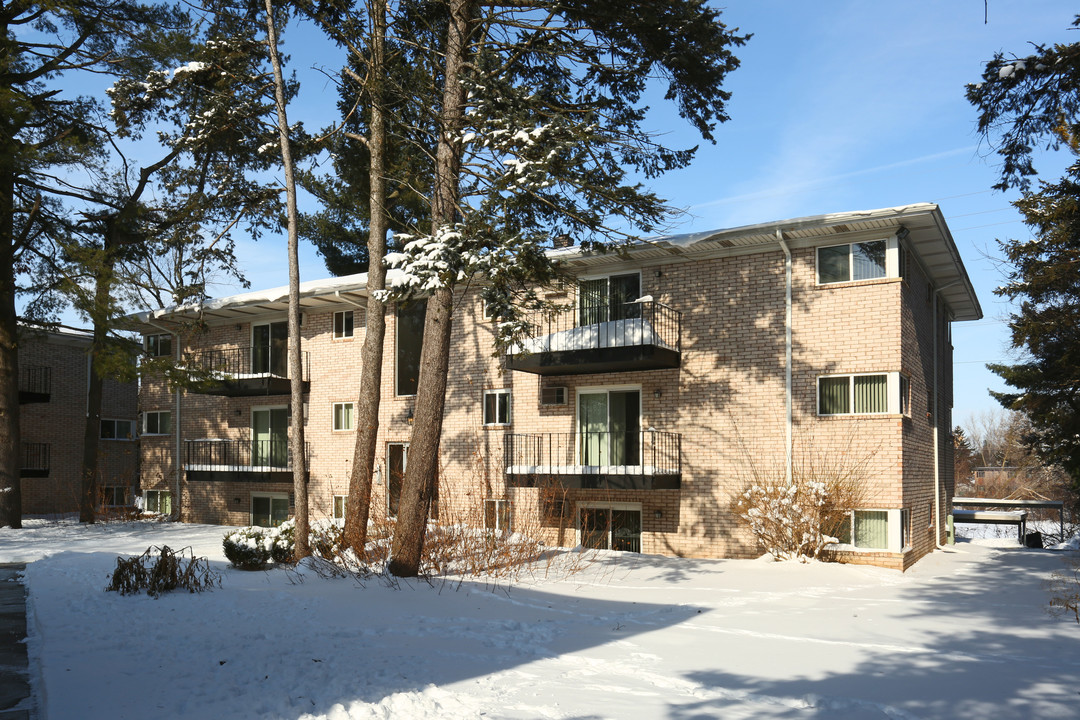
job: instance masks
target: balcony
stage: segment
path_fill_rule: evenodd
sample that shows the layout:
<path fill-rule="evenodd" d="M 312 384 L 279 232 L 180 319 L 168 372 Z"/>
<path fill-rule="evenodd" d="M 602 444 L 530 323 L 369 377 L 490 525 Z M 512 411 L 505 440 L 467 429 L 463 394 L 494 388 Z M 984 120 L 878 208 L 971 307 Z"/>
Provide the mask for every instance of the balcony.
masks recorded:
<path fill-rule="evenodd" d="M 293 472 L 292 454 L 287 440 L 226 440 L 204 439 L 185 441 L 185 459 L 184 468 L 190 481 L 293 482 Z M 310 457 L 310 444 L 306 444 L 306 454 Z"/>
<path fill-rule="evenodd" d="M 34 366 L 28 365 L 20 367 L 19 388 L 19 403 L 24 404 L 49 402 L 51 398 L 51 368 L 46 366 Z"/>
<path fill-rule="evenodd" d="M 681 313 L 650 298 L 627 303 L 572 307 L 558 314 L 537 316 L 531 319 L 532 336 L 511 348 L 507 360 L 509 369 L 549 376 L 674 368 L 679 367 L 681 355 Z"/>
<path fill-rule="evenodd" d="M 205 350 L 188 356 L 187 364 L 196 380 L 190 391 L 203 394 L 239 397 L 270 395 L 287 395 L 291 393 L 291 373 L 285 349 L 274 346 L 253 346 Z M 303 392 L 309 392 L 310 363 L 308 354 L 305 350 L 302 354 L 302 374 Z"/>
<path fill-rule="evenodd" d="M 47 443 L 24 443 L 22 445 L 22 453 L 20 471 L 20 478 L 44 478 L 49 476 L 50 470 L 50 463 L 51 445 Z"/>
<path fill-rule="evenodd" d="M 508 434 L 505 439 L 505 468 L 508 484 L 513 487 L 534 487 L 553 483 L 565 489 L 607 489 L 630 490 L 677 489 L 681 486 L 681 434 L 645 430 L 634 432 L 596 432 Z"/>

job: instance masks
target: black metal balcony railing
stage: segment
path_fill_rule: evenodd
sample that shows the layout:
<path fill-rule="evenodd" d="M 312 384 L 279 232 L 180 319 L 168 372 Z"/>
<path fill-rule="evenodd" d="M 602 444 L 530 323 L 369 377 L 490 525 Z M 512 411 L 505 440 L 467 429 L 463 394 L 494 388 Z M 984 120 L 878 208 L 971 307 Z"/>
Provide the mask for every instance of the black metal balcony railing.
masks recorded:
<path fill-rule="evenodd" d="M 571 306 L 564 311 L 553 315 L 540 314 L 529 318 L 532 339 L 524 341 L 515 352 L 537 352 L 594 349 L 648 345 L 657 345 L 681 352 L 681 312 L 651 299 L 637 302 Z"/>
<path fill-rule="evenodd" d="M 48 402 L 51 395 L 51 367 L 43 366 L 26 365 L 20 367 L 19 390 L 19 397 L 21 403 L 40 402 Z"/>
<path fill-rule="evenodd" d="M 509 365 L 513 369 L 542 374 L 566 374 L 678 367 L 681 350 L 681 312 L 651 299 L 636 302 L 573 306 L 560 313 L 535 315 L 529 318 L 530 336 L 513 346 L 509 352 Z"/>
<path fill-rule="evenodd" d="M 291 449 L 287 440 L 185 440 L 185 470 L 197 472 L 272 472 L 291 471 L 293 466 Z M 310 456 L 310 444 L 306 444 L 306 453 Z"/>
<path fill-rule="evenodd" d="M 20 477 L 47 477 L 50 470 L 51 445 L 47 443 L 24 443 L 22 445 L 22 453 L 20 473 Z"/>
<path fill-rule="evenodd" d="M 287 353 L 284 348 L 273 348 L 269 346 L 252 346 L 248 347 L 235 347 L 204 350 L 191 354 L 189 364 L 193 369 L 207 373 L 213 379 L 227 379 L 269 375 L 284 378 L 291 377 Z M 308 380 L 310 373 L 310 360 L 308 351 L 302 351 L 302 380 Z"/>
<path fill-rule="evenodd" d="M 508 434 L 505 438 L 505 470 L 514 485 L 535 485 L 537 477 L 576 478 L 562 481 L 566 486 L 644 488 L 678 487 L 681 474 L 681 434 L 645 430 L 634 432 L 595 432 Z"/>
<path fill-rule="evenodd" d="M 289 394 L 292 374 L 285 347 L 250 346 L 204 350 L 188 355 L 187 364 L 198 382 L 193 389 L 197 392 L 230 396 L 248 396 L 266 394 Z M 300 374 L 306 393 L 310 375 L 310 354 L 306 351 L 302 351 Z"/>

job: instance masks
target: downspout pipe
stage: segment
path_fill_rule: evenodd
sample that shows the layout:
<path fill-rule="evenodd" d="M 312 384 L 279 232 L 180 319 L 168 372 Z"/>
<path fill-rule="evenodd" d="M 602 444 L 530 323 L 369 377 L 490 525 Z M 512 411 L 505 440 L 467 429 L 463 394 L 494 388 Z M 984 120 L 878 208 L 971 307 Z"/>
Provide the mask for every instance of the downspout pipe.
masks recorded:
<path fill-rule="evenodd" d="M 173 429 L 175 436 L 175 459 L 174 463 L 175 475 L 174 482 L 175 488 L 173 508 L 170 515 L 172 519 L 179 521 L 180 512 L 182 472 L 181 407 L 182 409 L 180 388 L 176 387 L 173 392 L 175 397 L 174 404 L 174 416 Z M 149 320 L 145 323 L 177 338 L 174 344 L 174 356 L 178 366 L 181 360 L 180 335 L 172 329 Z"/>
<path fill-rule="evenodd" d="M 781 229 L 777 227 L 776 232 L 777 241 L 785 257 L 785 409 L 786 413 L 785 422 L 786 435 L 785 440 L 785 477 L 788 487 L 793 483 L 793 397 L 792 362 L 792 256 Z"/>

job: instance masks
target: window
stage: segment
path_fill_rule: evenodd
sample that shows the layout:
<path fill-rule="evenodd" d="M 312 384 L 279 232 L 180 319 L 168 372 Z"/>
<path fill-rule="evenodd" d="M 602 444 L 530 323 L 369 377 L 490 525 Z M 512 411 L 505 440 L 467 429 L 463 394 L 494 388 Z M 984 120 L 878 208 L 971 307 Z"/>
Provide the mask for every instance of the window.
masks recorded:
<path fill-rule="evenodd" d="M 143 414 L 143 424 L 142 431 L 143 435 L 160 435 L 169 434 L 171 430 L 171 411 L 150 411 Z"/>
<path fill-rule="evenodd" d="M 288 519 L 289 511 L 289 499 L 287 494 L 251 494 L 251 525 L 263 527 L 276 527 Z"/>
<path fill-rule="evenodd" d="M 558 386 L 560 387 L 545 387 L 541 388 L 540 403 L 543 406 L 557 406 L 566 405 L 568 393 L 566 387 Z"/>
<path fill-rule="evenodd" d="M 491 531 L 505 532 L 507 533 L 512 531 L 512 502 L 509 500 L 503 500 L 489 499 L 484 501 L 484 529 Z"/>
<path fill-rule="evenodd" d="M 354 316 L 353 311 L 342 311 L 334 313 L 333 320 L 333 338 L 337 339 L 352 338 L 354 333 Z"/>
<path fill-rule="evenodd" d="M 333 505 L 332 516 L 335 521 L 344 521 L 345 516 L 346 495 L 333 495 Z"/>
<path fill-rule="evenodd" d="M 397 306 L 396 377 L 396 395 L 401 396 L 415 395 L 417 391 L 426 309 L 426 301 L 419 301 Z"/>
<path fill-rule="evenodd" d="M 579 302 L 579 324 L 583 326 L 617 320 L 621 320 L 641 317 L 641 305 L 635 302 L 641 295 L 641 280 L 639 272 L 580 280 L 578 288 Z"/>
<path fill-rule="evenodd" d="M 128 505 L 128 488 L 125 486 L 103 486 L 102 491 L 103 505 L 109 507 L 120 507 Z"/>
<path fill-rule="evenodd" d="M 102 419 L 100 426 L 100 438 L 114 440 L 130 440 L 134 439 L 134 422 L 130 420 Z"/>
<path fill-rule="evenodd" d="M 907 510 L 898 509 L 886 510 L 856 510 L 849 513 L 837 532 L 839 542 L 850 547 L 865 550 L 882 550 L 892 552 L 901 552 L 908 544 L 909 519 Z"/>
<path fill-rule="evenodd" d="M 886 258 L 887 242 L 882 240 L 854 243 L 818 248 L 817 260 L 818 284 L 846 282 L 886 277 Z"/>
<path fill-rule="evenodd" d="M 484 416 L 483 421 L 484 425 L 506 425 L 510 424 L 510 390 L 484 391 Z"/>
<path fill-rule="evenodd" d="M 578 523 L 579 543 L 586 548 L 636 552 L 641 553 L 641 533 L 642 521 L 640 504 L 613 503 L 601 505 L 583 504 L 578 506 Z"/>
<path fill-rule="evenodd" d="M 252 326 L 251 372 L 257 374 L 268 374 L 283 378 L 288 377 L 288 322 L 275 322 Z"/>
<path fill-rule="evenodd" d="M 885 373 L 818 376 L 818 415 L 878 414 L 909 414 L 910 381 L 906 377 L 896 372 Z"/>
<path fill-rule="evenodd" d="M 354 404 L 350 402 L 333 403 L 333 431 L 348 431 L 353 429 L 353 416 Z"/>
<path fill-rule="evenodd" d="M 172 349 L 172 338 L 171 334 L 156 334 L 144 336 L 144 346 L 147 354 L 152 357 L 171 356 L 173 352 Z"/>
<path fill-rule="evenodd" d="M 171 514 L 172 508 L 172 495 L 170 491 L 154 490 L 146 490 L 144 493 L 144 511 L 147 512 L 165 515 Z"/>

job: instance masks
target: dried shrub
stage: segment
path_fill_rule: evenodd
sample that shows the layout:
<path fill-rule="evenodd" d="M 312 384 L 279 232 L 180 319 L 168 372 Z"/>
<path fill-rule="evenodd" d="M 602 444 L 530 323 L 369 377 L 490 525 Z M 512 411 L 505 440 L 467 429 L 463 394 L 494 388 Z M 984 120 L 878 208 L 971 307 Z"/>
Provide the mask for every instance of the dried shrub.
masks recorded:
<path fill-rule="evenodd" d="M 819 559 L 828 545 L 836 543 L 842 527 L 851 511 L 863 506 L 864 490 L 870 463 L 876 452 L 859 453 L 853 444 L 857 434 L 852 432 L 843 447 L 815 448 L 813 436 L 805 436 L 792 454 L 792 468 L 790 480 L 784 466 L 765 469 L 754 462 L 754 454 L 743 444 L 746 477 L 742 489 L 731 502 L 731 510 L 747 523 L 761 548 L 777 559 Z"/>
<path fill-rule="evenodd" d="M 152 546 L 140 555 L 127 558 L 119 557 L 109 585 L 105 590 L 118 592 L 122 595 L 136 594 L 144 590 L 152 597 L 178 589 L 185 589 L 194 594 L 216 586 L 220 587 L 220 575 L 212 570 L 207 558 L 195 558 L 190 547 L 184 548 L 177 552 L 166 546 Z"/>
<path fill-rule="evenodd" d="M 1047 582 L 1046 586 L 1050 596 L 1048 611 L 1054 617 L 1071 614 L 1079 625 L 1080 623 L 1080 558 L 1074 555 L 1067 560 L 1067 566 L 1065 570 L 1055 572 Z"/>

